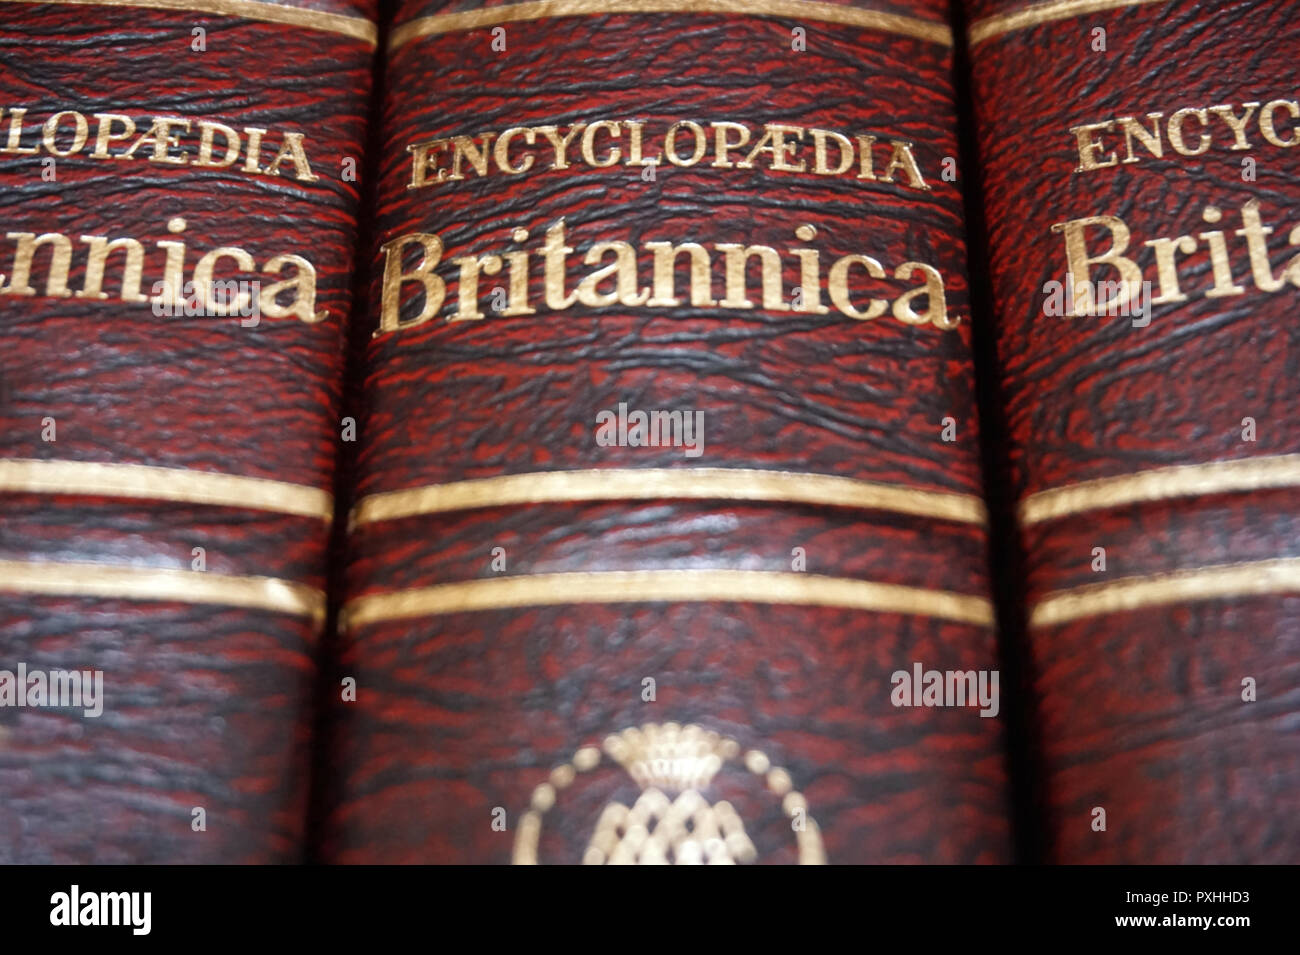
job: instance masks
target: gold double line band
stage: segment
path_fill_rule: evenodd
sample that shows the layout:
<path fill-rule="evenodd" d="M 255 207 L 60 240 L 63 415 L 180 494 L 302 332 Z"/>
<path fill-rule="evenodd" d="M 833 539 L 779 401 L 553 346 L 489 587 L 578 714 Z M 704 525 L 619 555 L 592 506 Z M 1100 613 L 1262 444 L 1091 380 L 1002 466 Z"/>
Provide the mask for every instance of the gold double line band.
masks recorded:
<path fill-rule="evenodd" d="M 1269 560 L 1199 568 L 1130 578 L 1078 587 L 1049 594 L 1034 605 L 1029 615 L 1029 626 L 1035 628 L 1050 627 L 1078 619 L 1135 610 L 1153 606 L 1218 599 L 1285 594 L 1300 594 L 1300 557 Z"/>
<path fill-rule="evenodd" d="M 998 35 L 1042 24 L 1072 17 L 1081 16 L 1127 7 L 1170 2 L 1170 0 L 1046 0 L 1046 2 L 1034 3 L 1020 10 L 995 15 L 973 22 L 968 29 L 969 42 L 972 46 Z"/>
<path fill-rule="evenodd" d="M 143 499 L 240 508 L 311 517 L 331 522 L 333 514 L 333 495 L 317 488 L 280 481 L 187 469 L 111 463 L 20 459 L 0 459 L 0 492 L 99 496 Z"/>
<path fill-rule="evenodd" d="M 254 576 L 234 576 L 187 570 L 87 563 L 26 561 L 0 560 L 0 592 L 57 596 L 224 605 L 269 611 L 309 618 L 318 630 L 324 621 L 326 601 L 324 593 L 316 588 L 277 578 Z"/>
<path fill-rule="evenodd" d="M 983 526 L 987 519 L 984 501 L 973 495 L 915 489 L 830 475 L 755 469 L 685 468 L 677 469 L 602 469 L 513 474 L 374 494 L 362 498 L 352 510 L 351 527 L 414 516 L 485 507 L 592 501 L 671 499 L 779 502 L 890 511 Z"/>
<path fill-rule="evenodd" d="M 1088 511 L 1182 497 L 1294 487 L 1300 487 L 1300 453 L 1153 469 L 1120 476 L 1098 479 L 1038 492 L 1027 496 L 1019 504 L 1019 514 L 1021 525 L 1030 525 Z"/>
<path fill-rule="evenodd" d="M 348 601 L 341 612 L 340 625 L 348 629 L 389 620 L 533 606 L 658 602 L 730 602 L 831 607 L 939 618 L 984 627 L 993 626 L 993 605 L 984 598 L 945 591 L 801 573 L 735 570 L 657 570 L 562 573 L 479 579 L 358 597 Z"/>
<path fill-rule="evenodd" d="M 829 22 L 913 37 L 947 46 L 953 43 L 952 31 L 947 25 L 909 16 L 811 0 L 531 0 L 456 13 L 441 14 L 415 19 L 393 30 L 389 42 L 389 50 L 395 49 L 417 38 L 483 28 L 505 23 L 564 17 L 667 13 L 680 14 L 722 14 Z"/>
<path fill-rule="evenodd" d="M 117 7 L 136 7 L 188 13 L 224 16 L 299 27 L 315 31 L 339 34 L 360 40 L 371 46 L 377 45 L 378 32 L 376 24 L 364 18 L 288 6 L 260 0 L 0 0 L 7 3 L 46 3 Z"/>

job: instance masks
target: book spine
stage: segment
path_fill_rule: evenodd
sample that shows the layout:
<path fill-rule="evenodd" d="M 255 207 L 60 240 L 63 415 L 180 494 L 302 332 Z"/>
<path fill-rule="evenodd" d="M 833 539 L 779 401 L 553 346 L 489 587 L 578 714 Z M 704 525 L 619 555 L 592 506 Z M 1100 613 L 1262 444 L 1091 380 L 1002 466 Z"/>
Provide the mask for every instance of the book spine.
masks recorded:
<path fill-rule="evenodd" d="M 0 2 L 0 330 L 0 809 L 0 862 L 264 862 L 302 859 L 311 703 L 321 633 L 343 350 L 356 238 L 359 164 L 377 30 L 367 0 L 322 0 L 291 5 L 247 0 L 12 2 Z"/>
<path fill-rule="evenodd" d="M 533 2 L 477 7 L 415 0 L 398 4 L 388 53 L 369 341 L 340 663 L 344 681 L 322 855 L 339 862 L 1004 861 L 1010 847 L 976 420 L 948 12 L 946 2 Z"/>
<path fill-rule="evenodd" d="M 1292 4 L 1277 2 L 1045 2 L 968 0 L 967 9 L 1006 433 L 1009 491 L 1016 498 L 1024 566 L 1023 597 L 1049 855 L 1056 862 L 1213 863 L 1300 862 L 1300 743 L 1294 730 L 1300 686 L 1300 430 L 1293 412 L 1300 249 L 1300 118 L 1295 68 L 1300 32 Z"/>

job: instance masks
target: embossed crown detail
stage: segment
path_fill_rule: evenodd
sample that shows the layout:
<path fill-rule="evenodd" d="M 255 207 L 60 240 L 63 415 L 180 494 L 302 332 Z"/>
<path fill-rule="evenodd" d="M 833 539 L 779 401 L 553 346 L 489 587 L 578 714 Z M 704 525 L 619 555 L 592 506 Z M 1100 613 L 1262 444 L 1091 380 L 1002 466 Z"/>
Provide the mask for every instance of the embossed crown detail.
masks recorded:
<path fill-rule="evenodd" d="M 740 750 L 736 742 L 692 724 L 682 727 L 675 723 L 647 724 L 640 728 L 630 728 L 607 738 L 604 743 L 604 752 L 621 765 L 643 789 L 653 787 L 679 792 L 690 789 L 702 789 L 708 787 L 725 760 L 735 758 Z"/>

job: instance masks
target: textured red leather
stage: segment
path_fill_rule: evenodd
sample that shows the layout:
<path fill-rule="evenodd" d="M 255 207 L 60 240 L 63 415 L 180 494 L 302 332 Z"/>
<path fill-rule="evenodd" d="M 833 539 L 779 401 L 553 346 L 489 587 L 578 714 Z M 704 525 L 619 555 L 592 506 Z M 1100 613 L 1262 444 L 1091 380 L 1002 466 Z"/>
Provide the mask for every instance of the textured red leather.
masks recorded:
<path fill-rule="evenodd" d="M 448 257 L 506 252 L 513 228 L 528 228 L 534 244 L 563 217 L 576 281 L 582 254 L 598 241 L 741 242 L 875 255 L 889 268 L 914 258 L 941 270 L 956 330 L 760 309 L 589 307 L 453 323 L 438 319 L 373 338 L 365 353 L 356 497 L 503 475 L 579 470 L 724 468 L 808 472 L 950 494 L 981 496 L 959 183 L 941 178 L 944 157 L 957 157 L 950 45 L 859 25 L 800 18 L 797 11 L 777 17 L 728 13 L 616 13 L 501 21 L 505 50 L 494 50 L 492 24 L 414 37 L 388 51 L 375 246 L 414 232 L 441 235 Z M 610 762 L 564 786 L 575 752 L 642 724 L 698 724 L 786 769 L 833 862 L 1004 862 L 1010 853 L 1001 724 L 968 708 L 898 708 L 891 704 L 891 673 L 912 668 L 996 670 L 992 628 L 925 614 L 758 602 L 740 598 L 524 605 L 355 622 L 342 638 L 340 674 L 356 679 L 357 701 L 339 703 L 324 782 L 330 788 L 321 856 L 337 862 L 509 862 L 530 809 L 543 806 L 538 860 L 579 862 L 605 803 L 637 799 L 637 786 Z M 791 571 L 795 548 L 806 552 L 807 573 L 988 597 L 984 526 L 880 509 L 750 500 L 685 500 L 668 492 L 650 499 L 494 504 L 359 523 L 349 536 L 348 604 L 434 585 L 616 571 Z M 660 132 L 678 120 L 790 124 L 911 141 L 930 188 L 753 170 L 660 166 L 648 182 L 637 167 L 538 169 L 525 176 L 488 175 L 411 190 L 411 144 L 442 136 L 603 120 L 637 120 Z M 707 443 L 697 459 L 676 448 L 597 446 L 596 415 L 623 402 L 634 408 L 703 410 Z M 705 798 L 730 800 L 743 818 L 762 862 L 795 861 L 792 820 L 754 772 L 719 775 Z M 945 2 L 859 4 L 945 27 Z M 420 17 L 463 11 L 463 4 L 409 2 L 398 5 L 394 35 Z M 374 252 L 370 324 L 378 330 L 384 255 Z M 789 255 L 782 275 L 786 298 L 801 278 Z M 815 241 L 792 238 L 799 223 L 816 226 Z M 546 805 L 546 780 L 561 780 L 553 809 Z M 807 50 L 791 50 L 794 28 L 806 30 Z M 534 267 L 528 289 L 540 301 L 543 277 Z M 422 307 L 407 288 L 403 321 Z M 447 278 L 448 309 L 459 291 L 454 273 Z M 950 416 L 957 440 L 941 439 Z"/>
<path fill-rule="evenodd" d="M 122 256 L 109 258 L 105 301 L 47 294 L 50 248 L 36 252 L 31 297 L 16 294 L 12 235 L 0 258 L 9 291 L 0 290 L 0 468 L 19 460 L 181 468 L 158 493 L 187 490 L 188 473 L 270 479 L 301 486 L 304 497 L 332 491 L 343 347 L 356 237 L 359 183 L 342 175 L 344 160 L 361 161 L 374 42 L 341 31 L 273 21 L 277 9 L 350 18 L 350 30 L 374 30 L 370 0 L 315 0 L 269 10 L 272 20 L 142 6 L 0 3 L 0 146 L 10 146 L 11 110 L 25 107 L 18 148 L 40 148 L 42 124 L 59 111 L 79 112 L 91 126 L 83 149 L 54 159 L 52 181 L 42 176 L 48 154 L 0 150 L 0 232 L 67 235 L 73 244 L 69 289 L 85 287 L 87 256 L 81 235 L 136 238 L 145 248 L 143 295 L 161 275 L 168 220 L 183 217 L 187 280 L 200 255 L 221 246 L 245 248 L 259 264 L 279 253 L 305 256 L 316 268 L 318 323 L 263 314 L 257 327 L 243 327 L 239 317 L 159 316 L 148 303 L 121 301 Z M 103 715 L 91 719 L 71 709 L 0 707 L 0 862 L 269 862 L 302 858 L 311 703 L 319 622 L 300 614 L 196 600 L 185 590 L 166 600 L 39 592 L 0 574 L 0 670 L 96 669 L 103 673 Z M 102 572 L 192 571 L 201 546 L 208 575 L 273 579 L 270 588 L 324 588 L 328 515 L 267 512 L 255 504 L 191 504 L 139 494 L 95 496 L 10 489 L 0 495 L 0 560 L 52 575 L 53 562 L 84 567 L 85 584 Z M 219 169 L 196 169 L 200 119 L 244 129 L 301 133 L 315 180 L 247 174 L 239 164 Z M 94 158 L 96 113 L 128 114 L 144 133 L 155 115 L 192 121 L 192 130 L 155 162 L 148 142 L 130 159 Z M 69 114 L 53 139 L 59 151 L 70 151 L 77 123 Z M 216 277 L 268 281 L 261 272 L 243 273 L 226 259 Z M 206 828 L 198 832 L 195 808 L 203 808 Z M 135 137 L 110 144 L 120 154 Z"/>
<path fill-rule="evenodd" d="M 1059 487 L 1172 466 L 1255 459 L 1300 452 L 1300 430 L 1294 418 L 1297 278 L 1267 293 L 1252 276 L 1241 209 L 1258 200 L 1274 278 L 1295 254 L 1300 210 L 1300 149 L 1270 144 L 1258 124 L 1262 103 L 1295 100 L 1300 31 L 1293 4 L 1280 2 L 1106 4 L 980 37 L 992 18 L 1031 9 L 1023 0 L 971 0 L 965 6 L 975 37 L 971 52 L 1004 418 L 1009 491 L 1017 500 Z M 1116 863 L 1300 862 L 1300 741 L 1296 733 L 1300 599 L 1287 585 L 1268 593 L 1188 594 L 1127 607 L 1090 601 L 1083 616 L 1043 621 L 1050 595 L 1081 587 L 1300 556 L 1295 516 L 1300 493 L 1292 486 L 1151 497 L 1026 521 L 1021 532 L 1028 642 L 1049 859 L 1059 862 Z M 1160 293 L 1149 240 L 1190 234 L 1195 250 L 1177 259 L 1186 300 L 1153 306 L 1148 327 L 1134 327 L 1131 317 L 1048 317 L 1046 282 L 1065 282 L 1065 247 L 1055 223 L 1100 215 L 1120 217 L 1133 232 L 1128 250 Z M 1073 126 L 1162 113 L 1161 158 L 1135 140 L 1132 163 L 1121 133 L 1101 131 L 1099 159 L 1116 150 L 1116 164 L 1084 171 Z M 1218 116 L 1186 120 L 1183 146 L 1199 151 L 1202 129 L 1212 137 L 1198 156 L 1180 155 L 1168 137 L 1167 123 L 1176 110 L 1256 103 L 1244 150 Z M 1207 230 L 1226 233 L 1228 261 L 1241 294 L 1206 297 L 1214 282 Z M 1274 135 L 1285 142 L 1295 121 L 1279 106 Z M 1094 231 L 1089 249 L 1099 254 L 1110 241 Z M 1098 267 L 1092 279 L 1117 280 L 1114 270 Z M 1202 211 L 1209 205 L 1222 211 L 1218 226 Z M 1105 548 L 1106 570 L 1095 567 L 1097 547 Z"/>

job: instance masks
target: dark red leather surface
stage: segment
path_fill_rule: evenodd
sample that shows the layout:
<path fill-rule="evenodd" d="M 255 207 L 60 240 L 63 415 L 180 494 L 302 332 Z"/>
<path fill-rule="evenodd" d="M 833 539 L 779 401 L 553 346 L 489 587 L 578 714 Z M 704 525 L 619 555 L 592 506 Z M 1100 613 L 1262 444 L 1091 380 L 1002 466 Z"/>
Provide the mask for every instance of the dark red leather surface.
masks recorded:
<path fill-rule="evenodd" d="M 238 18 L 141 8 L 7 3 L 0 8 L 0 104 L 27 107 L 29 123 L 61 110 L 173 116 L 302 133 L 317 182 L 144 162 L 59 158 L 56 182 L 42 180 L 40 157 L 0 154 L 0 211 L 5 231 L 132 236 L 146 245 L 145 294 L 161 269 L 154 241 L 169 238 L 167 219 L 185 217 L 190 270 L 199 255 L 221 245 L 242 246 L 260 263 L 278 252 L 306 256 L 317 268 L 318 306 L 330 314 L 320 325 L 264 315 L 258 328 L 241 328 L 238 318 L 156 317 L 148 305 L 0 295 L 0 457 L 165 466 L 280 480 L 328 491 L 332 488 L 346 318 L 354 259 L 359 184 L 341 178 L 343 158 L 361 160 L 373 47 L 348 36 Z M 316 633 L 307 618 L 211 605 L 0 593 L 0 668 L 96 668 L 105 672 L 105 715 L 94 720 L 52 710 L 0 709 L 0 860 L 8 862 L 263 862 L 302 857 Z M 190 570 L 193 547 L 204 547 L 209 573 L 274 577 L 323 588 L 327 522 L 239 508 L 58 495 L 0 494 L 0 558 Z M 294 3 L 310 10 L 374 18 L 371 2 Z M 191 831 L 191 809 L 207 810 L 207 832 Z M 41 441 L 41 420 L 57 420 L 57 442 Z M 71 287 L 81 288 L 85 251 L 74 257 Z M 206 29 L 206 52 L 190 49 L 195 27 Z M 112 264 L 106 289 L 116 293 L 120 265 Z M 11 243 L 0 271 L 10 272 Z"/>
<path fill-rule="evenodd" d="M 376 245 L 416 230 L 441 234 L 452 256 L 502 250 L 514 225 L 540 234 L 562 216 L 577 250 L 606 239 L 765 243 L 789 249 L 795 224 L 814 223 L 823 255 L 864 251 L 890 264 L 916 258 L 940 268 L 958 331 L 755 310 L 574 308 L 561 313 L 424 326 L 373 339 L 364 356 L 358 495 L 503 474 L 588 468 L 739 467 L 819 472 L 933 490 L 981 494 L 959 185 L 939 178 L 942 159 L 957 154 L 949 47 L 847 25 L 737 16 L 658 14 L 547 19 L 506 25 L 507 53 L 493 53 L 487 29 L 416 39 L 388 54 Z M 1001 726 L 969 709 L 897 709 L 890 704 L 890 673 L 918 661 L 937 668 L 997 668 L 992 631 L 920 616 L 732 602 L 659 602 L 495 610 L 358 625 L 342 638 L 340 673 L 357 678 L 358 701 L 336 706 L 321 855 L 337 862 L 506 862 L 532 789 L 580 747 L 642 722 L 694 722 L 766 751 L 806 797 L 832 862 L 1004 862 L 1010 853 Z M 546 572 L 709 569 L 789 570 L 792 547 L 806 548 L 809 572 L 988 596 L 984 530 L 920 517 L 801 505 L 656 500 L 489 508 L 361 525 L 350 535 L 347 598 L 491 576 L 491 548 L 506 548 L 509 576 Z M 639 119 L 661 129 L 680 119 L 782 122 L 911 140 L 933 191 L 753 171 L 661 168 L 652 183 L 627 166 L 478 179 L 409 192 L 408 143 L 441 135 L 600 119 Z M 685 460 L 680 449 L 597 447 L 594 414 L 624 401 L 634 407 L 704 410 L 706 452 Z M 583 791 L 543 828 L 542 861 L 577 861 L 602 803 L 616 792 L 613 775 Z M 733 791 L 764 861 L 793 861 L 789 824 L 769 798 Z M 889 9 L 943 23 L 944 3 L 893 3 Z M 460 5 L 401 3 L 395 23 Z M 807 52 L 790 51 L 794 25 L 808 29 Z M 657 679 L 657 701 L 641 702 L 642 678 Z M 940 440 L 943 417 L 957 420 L 958 441 Z M 493 808 L 506 809 L 510 829 L 493 831 Z M 370 322 L 378 326 L 376 282 Z"/>
<path fill-rule="evenodd" d="M 1285 238 L 1300 219 L 1300 150 L 1267 146 L 1255 125 L 1249 151 L 1232 151 L 1232 137 L 1222 125 L 1204 156 L 1150 158 L 1081 174 L 1072 126 L 1177 109 L 1295 98 L 1300 35 L 1293 3 L 1175 1 L 1070 16 L 995 36 L 972 47 L 982 185 L 986 206 L 1010 495 L 1016 497 L 1076 482 L 1161 467 L 1300 451 L 1295 415 L 1296 289 L 1265 294 L 1251 281 L 1242 239 L 1230 236 L 1230 262 L 1245 295 L 1215 299 L 1200 295 L 1213 283 L 1205 241 L 1181 266 L 1190 301 L 1156 307 L 1149 328 L 1133 328 L 1129 317 L 1056 319 L 1043 315 L 1044 282 L 1065 280 L 1065 251 L 1051 224 L 1094 215 L 1118 215 L 1134 230 L 1130 247 L 1156 281 L 1145 240 L 1205 231 L 1202 208 L 1221 207 L 1225 232 L 1241 228 L 1240 209 L 1251 198 L 1262 202 L 1274 274 L 1296 253 Z M 1050 859 L 1061 862 L 1294 862 L 1300 859 L 1300 742 L 1295 733 L 1300 641 L 1300 602 L 1289 595 L 1178 602 L 1032 629 L 1026 651 L 1033 679 Z M 1169 571 L 1296 555 L 1295 489 L 1173 499 L 1092 511 L 1026 527 L 1021 535 L 1026 575 L 1020 593 L 1028 609 L 1050 591 Z M 1025 8 L 1020 2 L 969 0 L 970 20 Z M 1241 702 L 1244 677 L 1258 681 L 1258 702 Z M 1092 572 L 1093 547 L 1106 547 L 1107 572 Z M 1107 832 L 1091 830 L 1093 807 L 1107 809 Z M 1257 182 L 1242 181 L 1242 157 L 1257 160 Z M 1242 418 L 1258 421 L 1257 441 L 1242 441 Z M 1106 52 L 1091 50 L 1094 28 L 1106 30 Z"/>

